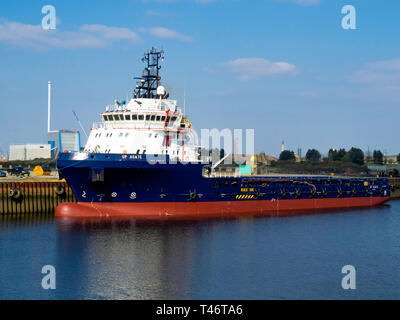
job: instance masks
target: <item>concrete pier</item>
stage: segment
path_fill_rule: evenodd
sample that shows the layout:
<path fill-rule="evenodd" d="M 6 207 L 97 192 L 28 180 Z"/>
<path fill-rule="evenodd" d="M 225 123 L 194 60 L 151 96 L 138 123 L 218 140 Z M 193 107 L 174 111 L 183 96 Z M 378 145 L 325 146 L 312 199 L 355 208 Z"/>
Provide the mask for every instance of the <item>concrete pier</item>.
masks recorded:
<path fill-rule="evenodd" d="M 48 181 L 44 182 L 8 182 L 0 183 L 0 215 L 36 214 L 54 213 L 56 206 L 62 202 L 76 202 L 75 197 L 66 182 L 59 182 Z"/>

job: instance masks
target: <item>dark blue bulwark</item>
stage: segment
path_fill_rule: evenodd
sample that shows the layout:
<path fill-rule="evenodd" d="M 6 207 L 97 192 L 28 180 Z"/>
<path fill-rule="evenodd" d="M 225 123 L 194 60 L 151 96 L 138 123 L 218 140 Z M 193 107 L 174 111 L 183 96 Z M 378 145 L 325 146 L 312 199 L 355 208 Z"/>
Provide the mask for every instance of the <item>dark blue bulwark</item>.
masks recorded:
<path fill-rule="evenodd" d="M 331 198 L 358 197 L 382 197 L 390 195 L 390 186 L 386 178 L 346 178 L 324 177 L 228 177 L 224 178 L 206 177 L 204 168 L 210 164 L 198 163 L 172 163 L 167 156 L 126 154 L 97 154 L 65 153 L 59 155 L 57 161 L 60 177 L 65 178 L 71 187 L 79 202 L 168 202 L 207 201 L 230 201 L 253 200 Z"/>

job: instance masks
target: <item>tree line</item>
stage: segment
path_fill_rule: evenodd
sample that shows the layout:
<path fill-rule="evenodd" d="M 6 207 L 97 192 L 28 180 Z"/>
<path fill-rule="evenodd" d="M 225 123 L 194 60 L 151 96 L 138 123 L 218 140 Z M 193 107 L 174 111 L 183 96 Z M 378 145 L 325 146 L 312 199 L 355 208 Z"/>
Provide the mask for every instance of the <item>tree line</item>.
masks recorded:
<path fill-rule="evenodd" d="M 358 148 L 353 147 L 347 151 L 343 148 L 337 150 L 332 148 L 329 151 L 327 157 L 323 158 L 321 154 L 318 150 L 314 149 L 309 149 L 306 154 L 305 159 L 306 162 L 319 162 L 322 160 L 329 162 L 339 162 L 347 163 L 349 162 L 360 165 L 364 165 L 366 161 L 369 163 L 380 164 L 384 164 L 384 157 L 383 153 L 379 150 L 374 150 L 371 156 L 365 157 L 364 152 Z M 290 150 L 286 150 L 281 153 L 279 157 L 279 161 L 289 161 L 296 162 L 296 154 Z M 400 163 L 400 153 L 397 156 L 397 162 Z M 300 159 L 301 161 L 304 159 Z"/>

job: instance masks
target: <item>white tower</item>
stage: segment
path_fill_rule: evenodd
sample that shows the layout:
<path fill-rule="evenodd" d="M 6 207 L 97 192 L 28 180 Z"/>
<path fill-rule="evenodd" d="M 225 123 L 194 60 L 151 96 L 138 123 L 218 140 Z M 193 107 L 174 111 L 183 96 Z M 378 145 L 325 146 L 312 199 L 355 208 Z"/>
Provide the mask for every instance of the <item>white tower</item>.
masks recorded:
<path fill-rule="evenodd" d="M 50 122 L 51 106 L 51 81 L 48 81 L 48 131 L 46 132 L 50 133 L 51 132 L 50 127 Z"/>

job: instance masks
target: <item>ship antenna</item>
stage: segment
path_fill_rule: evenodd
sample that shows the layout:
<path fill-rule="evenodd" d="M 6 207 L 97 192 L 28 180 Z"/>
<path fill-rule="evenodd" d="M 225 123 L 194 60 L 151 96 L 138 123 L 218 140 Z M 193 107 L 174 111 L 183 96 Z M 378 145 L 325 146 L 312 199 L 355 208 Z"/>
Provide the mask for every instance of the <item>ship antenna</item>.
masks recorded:
<path fill-rule="evenodd" d="M 158 98 L 157 89 L 160 85 L 161 78 L 159 74 L 159 70 L 161 69 L 160 62 L 164 60 L 164 51 L 162 50 L 158 51 L 156 48 L 152 47 L 150 51 L 146 52 L 141 60 L 146 64 L 146 66 L 141 77 L 135 77 L 135 79 L 139 80 L 136 85 L 134 92 L 134 98 Z M 167 97 L 167 94 L 164 95 Z"/>

